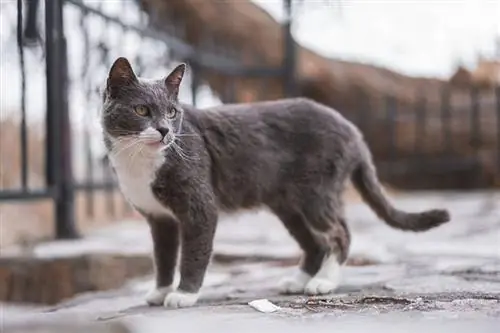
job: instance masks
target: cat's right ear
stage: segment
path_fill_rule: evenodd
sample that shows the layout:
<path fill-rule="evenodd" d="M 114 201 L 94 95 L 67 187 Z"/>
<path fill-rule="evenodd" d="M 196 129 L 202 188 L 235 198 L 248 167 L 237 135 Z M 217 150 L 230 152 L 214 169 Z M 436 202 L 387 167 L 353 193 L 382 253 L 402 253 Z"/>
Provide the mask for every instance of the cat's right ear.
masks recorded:
<path fill-rule="evenodd" d="M 123 57 L 119 57 L 112 65 L 108 76 L 107 83 L 107 90 L 111 97 L 115 97 L 120 88 L 124 87 L 137 82 L 137 78 L 133 71 L 131 66 L 128 60 Z"/>
<path fill-rule="evenodd" d="M 186 68 L 186 64 L 182 63 L 176 67 L 167 77 L 165 80 L 165 84 L 167 88 L 169 95 L 174 97 L 174 99 L 177 99 L 177 96 L 179 91 L 179 87 L 183 78 Z"/>

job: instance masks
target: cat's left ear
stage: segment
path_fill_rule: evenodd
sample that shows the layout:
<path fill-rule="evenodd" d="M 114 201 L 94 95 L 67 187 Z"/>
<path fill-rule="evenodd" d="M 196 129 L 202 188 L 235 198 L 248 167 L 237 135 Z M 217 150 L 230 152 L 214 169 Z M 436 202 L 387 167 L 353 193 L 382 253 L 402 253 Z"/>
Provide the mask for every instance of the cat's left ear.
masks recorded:
<path fill-rule="evenodd" d="M 107 88 L 111 95 L 115 96 L 122 87 L 128 86 L 132 84 L 137 82 L 137 78 L 133 71 L 131 66 L 128 60 L 123 57 L 119 57 L 121 58 L 116 59 L 111 68 L 109 74 L 107 81 Z"/>
<path fill-rule="evenodd" d="M 180 85 L 186 69 L 186 64 L 182 63 L 183 64 L 178 65 L 167 77 L 165 80 L 165 84 L 169 95 L 173 95 L 176 98 L 178 94 Z"/>

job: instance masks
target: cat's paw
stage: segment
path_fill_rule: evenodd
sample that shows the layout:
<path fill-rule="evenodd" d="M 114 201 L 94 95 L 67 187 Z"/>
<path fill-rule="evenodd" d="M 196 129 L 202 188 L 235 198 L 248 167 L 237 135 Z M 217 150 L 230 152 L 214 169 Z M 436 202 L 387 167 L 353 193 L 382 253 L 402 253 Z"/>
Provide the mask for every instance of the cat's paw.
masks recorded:
<path fill-rule="evenodd" d="M 160 306 L 163 304 L 166 297 L 169 293 L 173 291 L 173 290 L 172 286 L 168 286 L 166 287 L 162 287 L 153 289 L 146 295 L 145 299 L 148 305 L 153 306 Z"/>
<path fill-rule="evenodd" d="M 174 291 L 165 297 L 163 305 L 169 308 L 179 308 L 190 307 L 196 304 L 199 297 L 199 293 L 188 293 L 180 291 Z"/>
<path fill-rule="evenodd" d="M 321 295 L 328 294 L 332 292 L 337 288 L 338 284 L 338 282 L 334 280 L 331 280 L 319 277 L 314 277 L 306 284 L 305 289 L 305 293 L 308 295 Z"/>
<path fill-rule="evenodd" d="M 304 292 L 305 287 L 311 278 L 311 276 L 303 271 L 299 270 L 294 274 L 290 276 L 284 277 L 279 283 L 279 289 L 280 293 L 285 294 L 300 294 Z"/>

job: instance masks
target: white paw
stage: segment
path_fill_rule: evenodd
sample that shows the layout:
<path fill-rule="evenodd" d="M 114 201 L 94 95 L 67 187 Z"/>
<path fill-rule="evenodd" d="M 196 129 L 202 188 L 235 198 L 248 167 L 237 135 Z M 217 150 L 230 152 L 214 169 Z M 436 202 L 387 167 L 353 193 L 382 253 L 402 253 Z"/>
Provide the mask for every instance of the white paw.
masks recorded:
<path fill-rule="evenodd" d="M 332 292 L 336 289 L 340 282 L 340 266 L 335 256 L 331 255 L 325 259 L 322 263 L 321 267 L 314 277 L 308 282 L 305 288 L 305 293 L 309 295 L 320 295 L 327 294 Z"/>
<path fill-rule="evenodd" d="M 179 291 L 174 291 L 166 296 L 166 297 L 163 304 L 165 307 L 172 308 L 177 308 L 190 307 L 194 305 L 197 301 L 199 297 L 199 293 L 187 293 Z"/>
<path fill-rule="evenodd" d="M 308 295 L 322 295 L 330 293 L 334 291 L 338 285 L 337 281 L 334 281 L 326 279 L 319 277 L 313 277 L 307 284 L 305 287 L 305 293 Z"/>
<path fill-rule="evenodd" d="M 157 306 L 162 305 L 164 301 L 166 296 L 171 292 L 173 291 L 173 287 L 170 286 L 166 287 L 156 288 L 152 290 L 147 294 L 145 299 L 148 304 L 153 306 Z"/>
<path fill-rule="evenodd" d="M 281 293 L 286 294 L 299 294 L 303 293 L 306 285 L 311 278 L 311 276 L 301 270 L 299 270 L 294 274 L 290 276 L 284 277 L 279 283 L 279 289 Z"/>

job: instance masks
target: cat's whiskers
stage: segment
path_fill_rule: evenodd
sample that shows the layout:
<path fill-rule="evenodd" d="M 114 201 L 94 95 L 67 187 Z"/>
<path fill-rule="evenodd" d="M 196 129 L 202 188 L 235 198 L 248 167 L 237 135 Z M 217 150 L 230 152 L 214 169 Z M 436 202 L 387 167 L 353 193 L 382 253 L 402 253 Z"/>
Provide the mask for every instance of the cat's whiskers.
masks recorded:
<path fill-rule="evenodd" d="M 182 159 L 188 161 L 194 161 L 199 160 L 199 158 L 195 156 L 191 156 L 187 153 L 184 150 L 181 146 L 176 143 L 176 139 L 178 138 L 174 138 L 174 139 L 172 142 L 172 146 L 175 151 L 181 158 Z"/>
<path fill-rule="evenodd" d="M 198 135 L 194 134 L 184 133 L 179 133 L 174 136 L 179 137 L 194 137 Z"/>
<path fill-rule="evenodd" d="M 136 138 L 136 136 L 120 136 L 122 137 L 117 137 L 113 138 L 113 143 L 119 143 L 128 142 L 132 139 Z"/>
<path fill-rule="evenodd" d="M 125 153 L 128 155 L 125 157 L 127 168 L 131 166 L 136 158 L 140 157 L 138 158 L 149 160 L 155 160 L 158 150 L 154 149 L 147 149 L 149 144 L 157 142 L 157 136 L 141 133 L 140 135 L 136 136 L 119 137 L 114 139 L 114 146 L 119 148 L 111 152 L 115 156 Z"/>
<path fill-rule="evenodd" d="M 118 148 L 118 150 L 113 150 L 111 151 L 112 155 L 117 156 L 118 156 L 130 148 L 137 144 L 137 142 L 139 140 L 134 138 L 129 141 L 130 140 L 125 140 L 121 141 L 117 140 L 113 145 L 113 148 Z M 119 146 L 122 144 L 124 144 L 123 146 Z"/>
<path fill-rule="evenodd" d="M 112 141 L 114 145 L 124 143 L 124 142 L 127 143 L 140 138 L 138 134 L 136 133 L 133 134 L 128 134 L 116 137 L 114 137 Z"/>
<path fill-rule="evenodd" d="M 186 161 L 190 160 L 189 159 L 188 157 L 183 154 L 183 153 L 175 143 L 172 146 L 174 150 L 181 159 L 181 160 Z"/>
<path fill-rule="evenodd" d="M 134 149 L 136 145 L 146 142 L 143 138 L 138 137 L 134 137 L 132 138 L 128 138 L 125 140 L 121 141 L 117 140 L 114 144 L 114 147 L 118 146 L 123 143 L 125 143 L 124 146 L 120 147 L 117 151 L 112 151 L 113 156 L 118 156 L 123 153 L 129 150 Z M 130 151 L 129 154 L 131 153 Z"/>
<path fill-rule="evenodd" d="M 179 149 L 180 147 L 176 144 L 175 140 L 172 140 L 171 144 L 170 145 L 175 153 L 180 156 L 183 161 L 184 159 L 182 153 Z"/>

